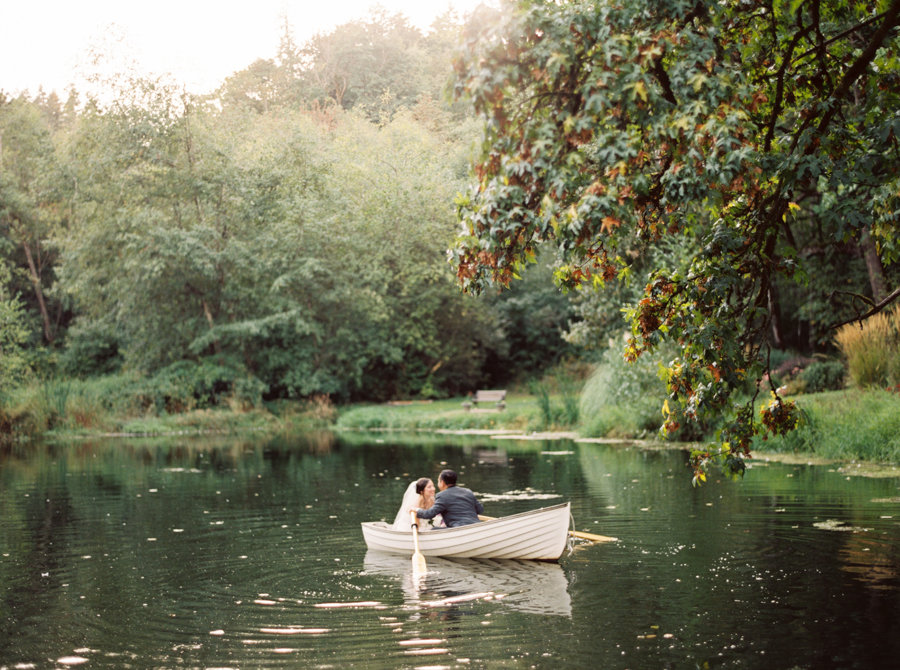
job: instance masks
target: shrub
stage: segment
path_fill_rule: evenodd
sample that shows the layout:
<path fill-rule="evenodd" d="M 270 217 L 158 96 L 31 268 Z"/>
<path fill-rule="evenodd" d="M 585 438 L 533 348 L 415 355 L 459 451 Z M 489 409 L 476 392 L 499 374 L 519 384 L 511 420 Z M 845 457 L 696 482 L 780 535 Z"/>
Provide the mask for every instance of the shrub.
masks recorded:
<path fill-rule="evenodd" d="M 799 376 L 805 368 L 814 363 L 815 359 L 806 357 L 790 352 L 783 352 L 777 357 L 774 351 L 770 357 L 770 374 L 777 386 L 786 385 L 790 386 L 792 382 L 796 382 Z M 803 391 L 804 386 L 801 382 L 799 385 L 799 392 Z M 797 384 L 794 384 L 794 390 L 790 392 L 797 392 Z"/>
<path fill-rule="evenodd" d="M 269 387 L 247 372 L 243 365 L 225 356 L 215 356 L 194 361 L 182 360 L 161 369 L 152 376 L 140 378 L 131 391 L 139 408 L 161 414 L 168 413 L 173 414 L 227 404 L 234 410 L 246 411 L 261 405 L 263 395 Z"/>
<path fill-rule="evenodd" d="M 841 327 L 834 338 L 837 345 L 846 359 L 850 376 L 854 383 L 860 387 L 884 387 L 900 383 L 900 306 L 896 306 L 888 313 L 879 313 L 866 320 L 860 325 L 854 322 Z"/>
<path fill-rule="evenodd" d="M 65 348 L 59 358 L 59 370 L 65 375 L 73 377 L 83 377 L 114 374 L 121 369 L 123 360 L 120 350 L 120 344 L 113 321 L 109 318 L 94 322 L 80 323 L 70 328 L 67 334 Z"/>
<path fill-rule="evenodd" d="M 259 408 L 262 404 L 263 398 L 263 394 L 268 391 L 268 385 L 257 378 L 249 375 L 248 376 L 240 377 L 233 379 L 231 383 L 232 390 L 231 395 L 228 399 L 228 403 L 231 408 L 236 411 L 247 411 L 251 409 Z"/>
<path fill-rule="evenodd" d="M 827 361 L 821 362 L 817 361 L 813 363 L 799 374 L 799 380 L 803 382 L 806 392 L 813 393 L 842 389 L 845 383 L 846 369 L 840 361 Z"/>

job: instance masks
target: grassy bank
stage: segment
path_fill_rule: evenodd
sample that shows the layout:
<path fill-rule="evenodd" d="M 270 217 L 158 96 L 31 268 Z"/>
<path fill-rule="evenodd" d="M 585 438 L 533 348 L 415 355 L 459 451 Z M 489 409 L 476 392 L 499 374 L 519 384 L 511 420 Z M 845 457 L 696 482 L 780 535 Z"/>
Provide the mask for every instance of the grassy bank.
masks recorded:
<path fill-rule="evenodd" d="M 318 428 L 367 431 L 492 430 L 536 431 L 573 430 L 590 437 L 656 439 L 657 433 L 648 427 L 657 411 L 640 413 L 630 402 L 593 407 L 582 403 L 581 420 L 570 412 L 571 394 L 549 394 L 544 388 L 533 394 L 520 392 L 507 394 L 505 410 L 499 412 L 492 406 L 465 410 L 462 398 L 389 404 L 359 404 L 335 407 L 324 396 L 309 400 L 266 403 L 231 396 L 201 399 L 189 393 L 149 394 L 146 380 L 122 375 L 103 379 L 48 381 L 21 388 L 0 398 L 0 436 L 20 440 L 41 437 L 59 438 L 104 435 L 167 435 L 262 431 L 274 433 L 296 433 Z M 796 396 L 804 417 L 800 427 L 786 436 L 755 441 L 753 452 L 807 455 L 831 460 L 900 464 L 900 394 L 885 391 L 852 389 Z M 630 406 L 634 416 L 621 415 Z M 638 422 L 633 418 L 648 415 Z"/>
<path fill-rule="evenodd" d="M 71 379 L 38 381 L 0 395 L 0 438 L 19 440 L 35 438 L 60 438 L 102 435 L 159 435 L 201 433 L 225 433 L 245 431 L 292 431 L 331 425 L 338 414 L 330 402 L 319 399 L 265 404 L 259 399 L 230 396 L 197 396 L 191 388 L 163 387 L 158 381 L 130 375 L 114 376 L 85 380 Z"/>
<path fill-rule="evenodd" d="M 877 390 L 847 390 L 801 395 L 794 398 L 803 412 L 803 423 L 798 429 L 783 437 L 756 440 L 753 451 L 755 455 L 770 453 L 806 455 L 829 460 L 900 464 L 900 394 Z M 508 408 L 504 412 L 484 411 L 464 411 L 458 399 L 396 406 L 380 405 L 360 405 L 342 409 L 336 424 L 339 428 L 368 430 L 503 429 L 522 430 L 573 429 L 585 436 L 631 439 L 656 439 L 658 434 L 640 423 L 631 422 L 610 423 L 609 419 L 622 410 L 621 406 L 613 407 L 601 417 L 610 429 L 603 435 L 596 434 L 597 414 L 586 415 L 580 425 L 548 425 L 541 407 L 541 397 L 525 394 L 512 394 L 508 399 Z M 551 402 L 560 403 L 561 399 L 551 396 Z"/>
<path fill-rule="evenodd" d="M 527 393 L 507 394 L 506 409 L 498 411 L 490 404 L 484 408 L 463 409 L 463 399 L 453 399 L 399 404 L 357 405 L 341 409 L 336 426 L 342 429 L 365 430 L 390 430 L 395 431 L 449 429 L 461 430 L 468 429 L 492 429 L 537 430 L 546 426 L 536 399 Z"/>
<path fill-rule="evenodd" d="M 803 420 L 799 428 L 785 436 L 755 441 L 754 450 L 761 452 L 812 454 L 822 458 L 846 461 L 857 460 L 884 463 L 900 463 L 900 394 L 877 390 L 851 389 L 798 396 L 794 399 L 803 412 Z"/>
<path fill-rule="evenodd" d="M 447 429 L 504 429 L 522 431 L 573 429 L 577 426 L 565 410 L 568 398 L 543 392 L 533 396 L 526 393 L 512 393 L 507 396 L 505 409 L 498 411 L 493 404 L 465 410 L 462 398 L 385 404 L 358 404 L 336 407 L 326 398 L 267 403 L 232 397 L 199 397 L 189 389 L 160 388 L 157 382 L 149 383 L 142 378 L 120 375 L 101 379 L 40 381 L 6 394 L 0 401 L 0 431 L 6 437 L 18 440 L 42 437 L 59 438 L 105 435 L 159 435 L 246 431 L 295 432 L 328 426 L 340 430 L 372 430 L 413 431 Z"/>

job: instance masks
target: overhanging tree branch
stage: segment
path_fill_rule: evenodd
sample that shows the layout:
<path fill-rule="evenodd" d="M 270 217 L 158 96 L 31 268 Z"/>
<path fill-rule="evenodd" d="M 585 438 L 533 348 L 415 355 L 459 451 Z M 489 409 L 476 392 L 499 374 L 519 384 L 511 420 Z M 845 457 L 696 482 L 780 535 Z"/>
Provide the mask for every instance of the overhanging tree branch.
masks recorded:
<path fill-rule="evenodd" d="M 828 127 L 839 108 L 838 102 L 848 94 L 853 84 L 864 72 L 874 58 L 890 31 L 900 24 L 900 0 L 893 0 L 892 4 L 882 15 L 884 20 L 863 52 L 845 73 L 843 78 L 830 97 L 830 101 L 825 101 L 826 110 L 817 127 L 814 134 L 817 138 L 822 135 Z M 817 113 L 823 107 L 815 102 L 809 110 L 803 123 L 795 134 L 790 147 L 790 154 L 796 149 L 805 132 L 813 123 Z M 807 148 L 807 152 L 813 152 L 817 143 L 811 141 Z M 814 50 L 820 49 L 817 45 Z"/>
<path fill-rule="evenodd" d="M 850 28 L 814 47 L 794 58 L 793 63 L 795 63 L 814 53 L 823 47 L 825 47 L 873 23 L 884 16 L 886 12 L 882 12 L 866 21 Z"/>
<path fill-rule="evenodd" d="M 900 288 L 898 288 L 882 300 L 876 303 L 867 297 L 855 293 L 838 290 L 832 291 L 829 298 L 837 294 L 847 295 L 851 296 L 855 299 L 859 299 L 871 306 L 869 310 L 862 314 L 858 312 L 856 316 L 850 319 L 845 320 L 830 327 L 830 330 L 835 330 L 850 323 L 863 321 L 885 309 L 889 305 L 900 297 Z"/>
<path fill-rule="evenodd" d="M 764 151 L 769 152 L 771 148 L 771 144 L 774 138 L 777 121 L 781 114 L 784 95 L 785 78 L 787 70 L 791 63 L 791 55 L 801 39 L 805 38 L 811 30 L 811 26 L 806 26 L 794 34 L 793 38 L 788 46 L 781 66 L 776 77 L 776 96 L 768 126 L 764 143 Z"/>
<path fill-rule="evenodd" d="M 876 55 L 890 31 L 900 24 L 900 0 L 894 0 L 889 8 L 883 14 L 884 20 L 859 58 L 852 64 L 831 96 L 833 100 L 838 101 L 846 96 L 855 82 L 864 72 Z M 837 104 L 833 104 L 828 107 L 817 128 L 816 135 L 822 135 L 839 109 Z"/>

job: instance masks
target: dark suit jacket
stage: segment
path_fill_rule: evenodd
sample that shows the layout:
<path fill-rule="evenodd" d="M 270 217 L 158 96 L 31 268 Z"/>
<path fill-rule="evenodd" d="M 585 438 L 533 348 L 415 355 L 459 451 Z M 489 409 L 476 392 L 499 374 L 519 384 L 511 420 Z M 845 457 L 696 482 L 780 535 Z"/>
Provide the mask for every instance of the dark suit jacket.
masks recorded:
<path fill-rule="evenodd" d="M 479 522 L 477 515 L 484 512 L 483 506 L 469 489 L 453 486 L 437 493 L 433 507 L 424 510 L 418 509 L 417 516 L 424 519 L 432 519 L 440 513 L 447 527 L 456 527 Z"/>

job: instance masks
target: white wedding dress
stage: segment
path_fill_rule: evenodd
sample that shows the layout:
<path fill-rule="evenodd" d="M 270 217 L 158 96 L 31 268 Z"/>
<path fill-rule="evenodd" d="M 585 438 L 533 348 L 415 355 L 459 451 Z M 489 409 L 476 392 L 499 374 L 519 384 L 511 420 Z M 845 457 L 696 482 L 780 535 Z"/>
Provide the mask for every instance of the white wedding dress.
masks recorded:
<path fill-rule="evenodd" d="M 409 510 L 416 509 L 419 505 L 420 494 L 416 493 L 416 481 L 413 481 L 407 488 L 404 494 L 402 502 L 394 521 L 392 525 L 393 530 L 404 531 L 408 532 L 411 530 L 412 520 Z M 433 520 L 433 527 L 443 527 L 443 523 L 441 515 L 437 515 Z M 428 530 L 430 525 L 420 524 L 420 530 Z"/>

